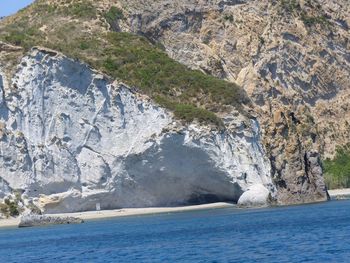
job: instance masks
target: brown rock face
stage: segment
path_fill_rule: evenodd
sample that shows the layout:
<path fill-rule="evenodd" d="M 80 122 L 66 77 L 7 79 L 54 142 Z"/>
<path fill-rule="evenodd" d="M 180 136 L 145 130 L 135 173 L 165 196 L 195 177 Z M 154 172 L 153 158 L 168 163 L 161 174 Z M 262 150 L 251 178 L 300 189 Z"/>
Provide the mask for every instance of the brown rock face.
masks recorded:
<path fill-rule="evenodd" d="M 282 204 L 321 201 L 327 199 L 327 193 L 323 182 L 320 155 L 333 156 L 335 147 L 349 142 L 350 134 L 349 124 L 350 82 L 350 47 L 349 18 L 350 6 L 347 0 L 287 1 L 249 0 L 238 0 L 226 1 L 214 0 L 140 1 L 120 0 L 120 5 L 124 10 L 127 18 L 120 26 L 121 30 L 133 32 L 144 35 L 153 41 L 161 42 L 170 56 L 194 69 L 199 69 L 209 74 L 235 82 L 244 87 L 254 104 L 253 109 L 263 131 L 264 144 L 271 160 L 272 174 L 279 191 L 278 200 Z"/>

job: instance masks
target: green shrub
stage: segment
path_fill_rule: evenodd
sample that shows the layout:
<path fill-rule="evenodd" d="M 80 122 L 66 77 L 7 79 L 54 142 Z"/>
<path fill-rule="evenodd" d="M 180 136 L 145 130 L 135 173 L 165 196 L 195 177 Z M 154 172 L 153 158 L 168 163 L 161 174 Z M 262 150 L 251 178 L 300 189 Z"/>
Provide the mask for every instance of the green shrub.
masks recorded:
<path fill-rule="evenodd" d="M 15 217 L 19 215 L 20 213 L 17 202 L 17 199 L 16 201 L 12 201 L 8 199 L 5 199 L 4 202 L 4 204 L 0 204 L 0 209 L 1 213 L 8 217 L 10 216 Z"/>
<path fill-rule="evenodd" d="M 86 2 L 84 1 L 85 2 L 72 3 L 67 7 L 60 11 L 66 14 L 78 18 L 93 19 L 97 17 L 96 13 L 96 9 L 93 5 L 93 4 L 87 1 Z"/>
<path fill-rule="evenodd" d="M 57 6 L 55 5 L 43 3 L 36 3 L 35 6 L 35 10 L 37 13 L 38 14 L 49 14 L 53 13 L 57 10 Z"/>
<path fill-rule="evenodd" d="M 19 210 L 17 204 L 16 204 L 13 202 L 11 202 L 9 206 L 9 210 L 10 216 L 15 217 L 19 215 Z"/>
<path fill-rule="evenodd" d="M 9 27 L 7 31 L 3 33 L 2 38 L 0 35 L 0 39 L 3 38 L 3 40 L 14 45 L 21 46 L 25 48 L 26 49 L 28 49 L 37 44 L 37 39 L 40 39 L 40 31 L 38 30 L 34 27 L 29 27 L 24 23 L 26 22 L 20 22 L 19 23 L 15 23 L 10 27 Z"/>
<path fill-rule="evenodd" d="M 283 10 L 289 13 L 294 13 L 300 11 L 301 9 L 299 2 L 296 0 L 280 0 L 280 4 Z"/>
<path fill-rule="evenodd" d="M 23 44 L 24 44 L 25 40 L 25 35 L 22 33 L 16 32 L 13 32 L 9 33 L 9 34 L 5 36 L 5 41 L 6 41 L 15 45 L 19 46 Z"/>
<path fill-rule="evenodd" d="M 264 45 L 265 43 L 265 39 L 261 36 L 257 37 L 259 38 L 259 41 L 261 45 Z"/>
<path fill-rule="evenodd" d="M 192 122 L 193 120 L 197 120 L 201 123 L 213 124 L 219 127 L 223 127 L 223 123 L 221 119 L 217 117 L 214 113 L 202 108 L 199 108 L 193 105 L 189 104 L 182 104 L 178 103 L 180 104 L 175 104 L 175 108 L 174 113 L 177 118 L 185 120 L 187 122 Z"/>
<path fill-rule="evenodd" d="M 234 22 L 234 18 L 232 14 L 230 15 L 226 15 L 224 16 L 224 20 L 231 22 L 231 23 Z"/>
<path fill-rule="evenodd" d="M 111 24 L 115 21 L 117 20 L 124 19 L 124 15 L 122 10 L 116 7 L 112 6 L 109 10 L 104 16 L 108 23 Z"/>
<path fill-rule="evenodd" d="M 326 159 L 323 163 L 325 175 L 325 179 L 328 189 L 343 188 L 350 188 L 350 147 L 348 146 L 342 148 L 338 148 L 334 159 Z"/>
<path fill-rule="evenodd" d="M 0 213 L 7 217 L 9 217 L 9 210 L 7 205 L 5 204 L 0 203 Z"/>
<path fill-rule="evenodd" d="M 315 25 L 318 24 L 325 25 L 329 25 L 330 23 L 325 16 L 319 16 L 313 17 L 315 16 L 309 16 L 305 13 L 303 12 L 301 15 L 301 19 L 305 25 L 310 27 Z"/>
<path fill-rule="evenodd" d="M 175 116 L 179 119 L 181 119 L 187 122 L 191 122 L 195 120 L 199 121 L 201 123 L 207 123 L 215 125 L 220 128 L 221 128 L 225 127 L 221 119 L 217 117 L 214 113 L 202 108 L 199 108 L 194 105 L 190 104 L 184 104 L 175 102 L 161 96 L 157 96 L 155 99 L 156 102 L 162 106 L 169 109 L 173 111 Z"/>
<path fill-rule="evenodd" d="M 86 50 L 90 48 L 90 44 L 87 42 L 84 41 L 80 43 L 80 49 L 85 50 Z"/>
<path fill-rule="evenodd" d="M 120 19 L 124 19 L 124 16 L 122 10 L 114 6 L 110 8 L 108 12 L 104 14 L 104 16 L 107 22 L 110 26 L 113 31 L 120 31 L 119 25 L 119 21 Z"/>

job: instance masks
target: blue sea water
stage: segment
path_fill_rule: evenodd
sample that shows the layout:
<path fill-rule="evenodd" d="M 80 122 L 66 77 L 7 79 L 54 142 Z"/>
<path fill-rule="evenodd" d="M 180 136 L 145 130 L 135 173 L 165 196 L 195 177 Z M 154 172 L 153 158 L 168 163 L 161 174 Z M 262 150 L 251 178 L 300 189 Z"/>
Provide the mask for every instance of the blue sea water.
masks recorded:
<path fill-rule="evenodd" d="M 136 217 L 121 218 L 109 220 L 92 221 L 79 225 L 71 225 L 18 229 L 0 229 L 0 262 L 61 262 L 209 262 L 312 262 L 350 262 L 350 201 L 334 201 L 326 203 L 299 206 L 259 209 L 238 209 L 234 208 Z"/>

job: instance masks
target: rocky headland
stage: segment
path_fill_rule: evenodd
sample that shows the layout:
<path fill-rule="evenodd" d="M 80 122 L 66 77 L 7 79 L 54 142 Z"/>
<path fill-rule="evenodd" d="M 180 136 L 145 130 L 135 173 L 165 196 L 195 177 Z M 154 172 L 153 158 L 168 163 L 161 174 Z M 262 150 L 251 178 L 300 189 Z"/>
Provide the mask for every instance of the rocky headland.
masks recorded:
<path fill-rule="evenodd" d="M 19 204 L 18 212 L 38 210 L 44 213 L 55 213 L 139 207 L 176 206 L 228 201 L 244 206 L 281 205 L 324 201 L 328 198 L 324 180 L 321 159 L 334 156 L 337 147 L 349 144 L 349 74 L 350 70 L 349 37 L 349 6 L 345 0 L 335 1 L 271 1 L 263 0 L 221 1 L 217 0 L 137 1 L 60 1 L 38 0 L 28 8 L 0 22 L 0 192 L 2 200 L 8 200 L 2 211 L 11 214 L 11 205 Z"/>

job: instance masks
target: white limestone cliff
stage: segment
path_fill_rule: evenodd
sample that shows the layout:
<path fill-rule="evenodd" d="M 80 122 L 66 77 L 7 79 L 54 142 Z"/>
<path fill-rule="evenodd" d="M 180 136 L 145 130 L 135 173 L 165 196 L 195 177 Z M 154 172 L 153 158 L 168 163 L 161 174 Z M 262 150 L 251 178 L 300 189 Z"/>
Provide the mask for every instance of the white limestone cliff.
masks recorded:
<path fill-rule="evenodd" d="M 239 115 L 225 120 L 228 129 L 221 131 L 195 123 L 185 125 L 174 119 L 172 113 L 158 106 L 147 97 L 132 90 L 118 81 L 114 82 L 83 64 L 51 51 L 35 48 L 22 60 L 9 88 L 0 72 L 0 198 L 9 194 L 15 189 L 22 191 L 24 198 L 31 201 L 45 212 L 67 212 L 95 210 L 98 202 L 102 209 L 129 207 L 169 206 L 217 201 L 230 201 L 237 202 L 243 193 L 255 185 L 261 185 L 266 188 L 271 196 L 275 197 L 275 190 L 270 177 L 271 169 L 270 164 L 260 144 L 260 132 L 258 122 Z"/>

